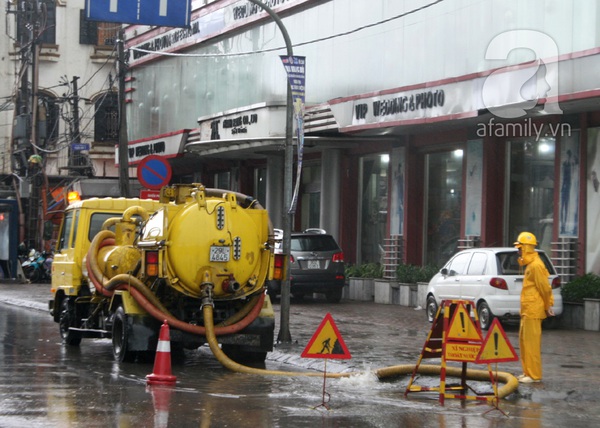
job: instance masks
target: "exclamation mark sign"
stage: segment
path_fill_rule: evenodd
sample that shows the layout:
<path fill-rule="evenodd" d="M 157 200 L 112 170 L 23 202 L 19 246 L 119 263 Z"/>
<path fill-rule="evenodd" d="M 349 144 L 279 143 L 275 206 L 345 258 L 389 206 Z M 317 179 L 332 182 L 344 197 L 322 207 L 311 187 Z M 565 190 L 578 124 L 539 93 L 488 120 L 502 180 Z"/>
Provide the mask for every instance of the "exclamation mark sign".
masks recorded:
<path fill-rule="evenodd" d="M 498 344 L 499 336 L 498 332 L 494 332 L 494 337 L 495 351 L 495 355 L 498 356 Z"/>
<path fill-rule="evenodd" d="M 461 312 L 459 313 L 461 322 L 462 330 L 463 333 L 466 333 L 465 325 L 464 314 L 465 313 Z"/>

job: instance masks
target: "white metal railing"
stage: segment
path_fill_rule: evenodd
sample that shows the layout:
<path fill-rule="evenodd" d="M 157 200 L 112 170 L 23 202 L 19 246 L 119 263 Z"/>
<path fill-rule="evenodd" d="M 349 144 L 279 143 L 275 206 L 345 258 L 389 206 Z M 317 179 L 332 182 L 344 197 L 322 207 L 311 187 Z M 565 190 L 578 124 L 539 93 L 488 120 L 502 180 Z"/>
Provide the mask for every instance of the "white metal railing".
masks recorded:
<path fill-rule="evenodd" d="M 403 235 L 390 235 L 390 237 L 384 239 L 382 263 L 383 271 L 383 278 L 392 280 L 396 279 L 396 271 L 403 258 Z"/>

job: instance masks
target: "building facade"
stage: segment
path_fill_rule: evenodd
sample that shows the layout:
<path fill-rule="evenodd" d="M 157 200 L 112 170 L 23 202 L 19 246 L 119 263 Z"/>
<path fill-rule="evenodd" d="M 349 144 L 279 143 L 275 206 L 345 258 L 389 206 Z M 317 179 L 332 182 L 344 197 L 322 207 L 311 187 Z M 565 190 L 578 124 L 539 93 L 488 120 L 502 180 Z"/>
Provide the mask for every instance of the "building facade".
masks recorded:
<path fill-rule="evenodd" d="M 306 57 L 305 135 L 295 229 L 320 226 L 338 237 L 349 262 L 383 261 L 390 243 L 400 246 L 402 262 L 439 265 L 461 246 L 510 246 L 521 230 L 536 233 L 543 249 L 550 252 L 565 277 L 600 269 L 600 236 L 597 232 L 598 167 L 599 79 L 594 71 L 600 63 L 598 24 L 600 6 L 594 1 L 549 1 L 542 3 L 514 0 L 485 2 L 462 0 L 400 2 L 389 0 L 281 0 L 264 2 L 279 15 L 293 44 L 294 54 Z M 128 118 L 131 145 L 144 152 L 169 155 L 178 180 L 195 180 L 256 195 L 271 212 L 275 226 L 282 222 L 283 139 L 285 134 L 286 78 L 279 56 L 287 53 L 281 32 L 265 11 L 248 1 L 217 0 L 192 3 L 194 10 L 189 29 L 130 26 L 126 32 L 130 66 Z M 163 144 L 174 133 L 180 137 Z"/>
<path fill-rule="evenodd" d="M 598 223 L 600 95 L 600 79 L 594 71 L 600 64 L 599 4 L 594 0 L 530 2 L 521 0 L 431 0 L 404 2 L 392 0 L 265 0 L 265 4 L 279 16 L 291 39 L 294 54 L 306 58 L 304 127 L 298 199 L 294 228 L 322 227 L 338 238 L 348 262 L 388 261 L 391 247 L 401 262 L 439 265 L 460 247 L 511 245 L 520 231 L 529 230 L 537 235 L 541 248 L 550 252 L 564 277 L 600 269 L 600 236 Z M 282 226 L 284 214 L 284 153 L 287 77 L 279 56 L 288 54 L 280 28 L 262 8 L 247 0 L 194 0 L 189 28 L 126 26 L 125 35 L 129 69 L 126 92 L 129 170 L 133 177 L 141 159 L 152 154 L 168 158 L 173 170 L 172 182 L 197 182 L 254 195 L 268 208 L 275 226 Z M 118 147 L 111 160 L 93 169 L 117 176 Z M 85 98 L 96 99 L 110 87 L 98 83 Z M 50 91 L 64 67 L 41 85 Z M 86 75 L 81 81 L 91 78 L 99 65 L 92 60 Z M 90 138 L 90 158 L 95 148 L 110 145 Z M 84 62 L 89 63 L 96 48 L 89 46 Z M 73 2 L 66 0 L 59 6 L 68 10 Z M 65 21 L 57 26 L 57 34 L 67 27 Z M 58 49 L 61 58 L 68 54 Z"/>

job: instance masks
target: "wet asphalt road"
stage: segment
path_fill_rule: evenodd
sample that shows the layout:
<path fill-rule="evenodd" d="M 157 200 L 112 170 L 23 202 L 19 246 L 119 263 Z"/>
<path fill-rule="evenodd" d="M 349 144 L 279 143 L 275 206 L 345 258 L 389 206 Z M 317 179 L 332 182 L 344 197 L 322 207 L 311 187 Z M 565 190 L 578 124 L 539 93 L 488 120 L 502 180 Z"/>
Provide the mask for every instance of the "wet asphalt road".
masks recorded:
<path fill-rule="evenodd" d="M 397 421 L 416 426 L 449 426 L 532 427 L 559 426 L 582 427 L 596 426 L 600 420 L 600 333 L 577 330 L 545 330 L 543 338 L 544 381 L 538 384 L 520 385 L 518 390 L 500 402 L 500 407 L 508 416 L 494 410 L 484 415 L 488 406 L 466 402 L 466 406 L 457 400 L 446 400 L 445 406 L 440 406 L 436 396 L 410 396 L 410 406 L 405 407 L 406 399 L 403 394 L 407 379 L 397 385 L 385 385 L 385 391 L 376 393 L 378 402 L 370 402 L 366 396 L 357 401 L 356 413 L 351 415 L 356 423 L 348 424 L 349 415 L 335 409 L 321 414 L 319 426 L 361 426 L 360 421 L 375 409 L 384 414 L 397 407 L 397 411 L 413 415 L 408 419 L 397 417 Z M 292 301 L 290 318 L 292 344 L 277 344 L 274 352 L 268 356 L 267 366 L 287 367 L 291 370 L 323 369 L 323 360 L 306 360 L 299 357 L 325 315 L 331 313 L 353 359 L 329 364 L 328 371 L 360 371 L 401 364 L 416 364 L 431 325 L 425 319 L 424 311 L 405 307 L 344 300 L 341 304 L 331 305 L 320 299 L 306 299 L 300 302 Z M 0 302 L 47 313 L 47 301 L 50 296 L 48 284 L 0 284 Z M 263 416 L 262 421 L 268 426 L 312 426 L 292 410 L 288 418 Z M 519 375 L 521 365 L 517 362 L 497 364 L 497 370 Z M 348 400 L 346 385 L 338 390 L 336 383 L 332 381 L 333 402 Z M 505 326 L 506 335 L 518 353 L 517 326 Z M 295 386 L 287 381 L 268 386 L 280 392 Z M 349 389 L 379 389 L 379 385 L 359 383 Z M 275 302 L 277 330 L 279 323 L 279 303 Z M 105 368 L 108 372 L 116 370 L 108 360 Z M 224 396 L 235 395 L 238 391 L 232 387 Z M 110 349 L 101 350 L 103 357 L 110 357 Z M 439 364 L 437 360 L 424 360 L 422 364 Z M 363 426 L 390 426 L 385 422 L 377 423 Z M 470 368 L 482 369 L 486 366 L 470 364 Z M 54 342 L 47 346 L 61 347 Z M 318 396 L 311 401 L 318 405 Z M 8 306 L 0 304 L 0 310 Z M 54 324 L 55 334 L 59 328 Z"/>

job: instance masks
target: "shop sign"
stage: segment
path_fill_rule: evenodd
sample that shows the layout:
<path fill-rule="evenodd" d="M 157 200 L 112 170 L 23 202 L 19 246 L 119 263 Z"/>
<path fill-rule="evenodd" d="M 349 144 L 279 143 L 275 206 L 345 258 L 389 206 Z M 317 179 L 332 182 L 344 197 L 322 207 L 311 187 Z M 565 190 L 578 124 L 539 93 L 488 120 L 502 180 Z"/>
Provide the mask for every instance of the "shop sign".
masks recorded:
<path fill-rule="evenodd" d="M 130 54 L 129 61 L 131 67 L 155 58 L 155 52 L 175 52 L 186 47 L 195 45 L 215 37 L 219 37 L 226 33 L 263 18 L 268 13 L 257 5 L 246 0 L 242 0 L 222 6 L 207 5 L 194 9 L 193 15 L 187 27 L 165 30 L 165 28 L 153 29 L 147 33 L 139 34 L 139 27 L 131 29 L 136 33 L 127 34 L 126 40 L 133 40 L 127 44 Z M 263 2 L 277 13 L 314 0 L 268 0 Z M 139 36 L 139 42 L 134 39 Z"/>
<path fill-rule="evenodd" d="M 330 102 L 331 109 L 342 131 L 349 131 L 382 126 L 391 126 L 439 120 L 451 116 L 460 115 L 473 116 L 477 114 L 477 109 L 474 109 L 472 93 L 474 84 L 472 80 L 444 85 L 414 89 L 382 91 L 364 96 L 357 96 L 332 100 Z"/>
<path fill-rule="evenodd" d="M 260 107 L 240 109 L 233 112 L 207 118 L 199 118 L 200 142 L 223 140 L 239 140 L 259 138 L 285 137 L 285 116 L 286 110 L 285 106 L 267 106 L 261 103 Z"/>
<path fill-rule="evenodd" d="M 185 129 L 170 133 L 144 139 L 132 141 L 128 143 L 128 151 L 129 165 L 136 165 L 144 158 L 151 155 L 156 155 L 167 158 L 179 157 L 183 156 L 183 148 L 190 130 Z M 115 147 L 115 164 L 119 165 L 119 148 L 117 144 Z"/>

